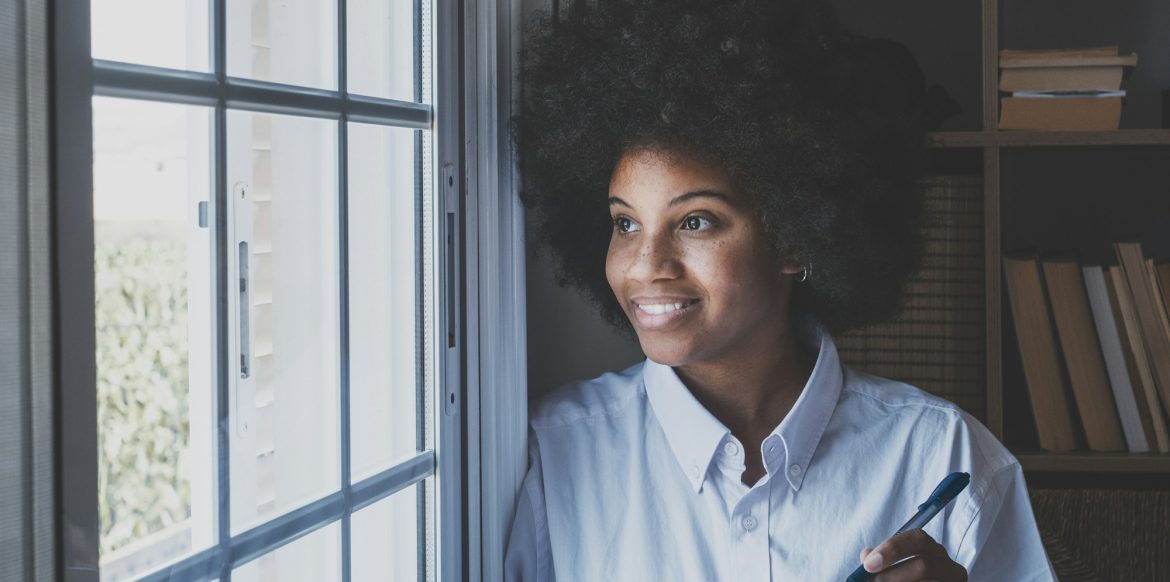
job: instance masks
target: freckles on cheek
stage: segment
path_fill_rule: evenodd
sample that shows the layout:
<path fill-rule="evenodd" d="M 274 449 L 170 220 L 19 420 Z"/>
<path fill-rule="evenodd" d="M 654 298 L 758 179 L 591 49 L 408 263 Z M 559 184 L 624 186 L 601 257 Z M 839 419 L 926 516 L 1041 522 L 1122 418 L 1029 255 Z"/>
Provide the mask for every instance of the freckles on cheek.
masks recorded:
<path fill-rule="evenodd" d="M 628 261 L 623 260 L 620 252 L 611 247 L 606 257 L 605 270 L 607 281 L 616 294 L 626 273 Z"/>

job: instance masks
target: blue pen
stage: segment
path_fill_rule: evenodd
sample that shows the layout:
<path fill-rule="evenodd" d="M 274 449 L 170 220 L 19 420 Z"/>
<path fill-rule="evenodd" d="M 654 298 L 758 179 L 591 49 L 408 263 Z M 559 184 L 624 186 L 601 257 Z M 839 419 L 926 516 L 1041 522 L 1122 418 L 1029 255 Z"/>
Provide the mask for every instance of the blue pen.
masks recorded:
<path fill-rule="evenodd" d="M 927 524 L 932 518 L 955 498 L 968 484 L 970 480 L 970 474 L 963 472 L 954 472 L 943 479 L 935 489 L 926 502 L 918 506 L 918 512 L 903 526 L 893 535 L 920 528 Z M 847 577 L 847 582 L 862 582 L 870 580 L 873 574 L 865 570 L 863 564 Z"/>

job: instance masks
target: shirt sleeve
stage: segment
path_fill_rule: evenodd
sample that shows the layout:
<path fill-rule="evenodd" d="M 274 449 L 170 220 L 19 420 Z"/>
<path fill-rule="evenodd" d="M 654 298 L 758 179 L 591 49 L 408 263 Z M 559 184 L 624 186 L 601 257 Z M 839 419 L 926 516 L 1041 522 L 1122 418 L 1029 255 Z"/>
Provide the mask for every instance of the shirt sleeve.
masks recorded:
<path fill-rule="evenodd" d="M 1049 582 L 1057 579 L 1040 537 L 1021 467 L 1018 462 L 1013 462 L 995 472 L 982 504 L 978 508 L 960 546 L 973 543 L 974 559 L 968 568 L 968 582 L 987 582 L 1009 580 L 1024 582 Z"/>
<path fill-rule="evenodd" d="M 545 502 L 541 464 L 538 445 L 534 431 L 529 427 L 529 468 L 524 478 L 517 498 L 515 514 L 505 552 L 504 567 L 504 579 L 508 582 L 555 582 Z"/>

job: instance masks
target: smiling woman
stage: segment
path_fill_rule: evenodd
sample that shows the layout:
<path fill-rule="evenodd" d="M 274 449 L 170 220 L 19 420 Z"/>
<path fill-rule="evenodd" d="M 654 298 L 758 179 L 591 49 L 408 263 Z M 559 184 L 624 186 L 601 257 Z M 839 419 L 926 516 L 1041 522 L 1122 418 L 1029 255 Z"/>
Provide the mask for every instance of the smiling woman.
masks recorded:
<path fill-rule="evenodd" d="M 514 519 L 504 567 L 511 580 L 842 580 L 861 561 L 882 580 L 1050 580 L 1053 575 L 1039 538 L 1019 463 L 982 424 L 954 404 L 909 385 L 856 371 L 840 362 L 831 335 L 891 319 L 901 310 L 904 284 L 922 262 L 924 116 L 922 81 L 893 74 L 902 64 L 837 26 L 828 4 L 817 0 L 628 0 L 574 5 L 564 19 L 536 19 L 528 32 L 523 61 L 524 100 L 515 124 L 525 201 L 538 222 L 536 241 L 557 259 L 562 278 L 583 292 L 617 328 L 635 335 L 647 359 L 622 371 L 559 387 L 535 406 L 530 418 L 529 464 Z M 890 537 L 943 476 L 969 472 L 970 486 L 923 528 Z"/>
<path fill-rule="evenodd" d="M 718 167 L 643 149 L 624 156 L 616 166 L 610 186 L 610 208 L 615 224 L 606 260 L 606 277 L 621 307 L 633 325 L 646 356 L 660 363 L 676 365 L 746 353 L 752 345 L 771 345 L 787 324 L 787 306 L 792 278 L 780 275 L 800 272 L 800 266 L 789 264 L 773 267 L 774 260 L 766 245 L 763 226 L 749 201 L 732 187 L 729 177 Z"/>

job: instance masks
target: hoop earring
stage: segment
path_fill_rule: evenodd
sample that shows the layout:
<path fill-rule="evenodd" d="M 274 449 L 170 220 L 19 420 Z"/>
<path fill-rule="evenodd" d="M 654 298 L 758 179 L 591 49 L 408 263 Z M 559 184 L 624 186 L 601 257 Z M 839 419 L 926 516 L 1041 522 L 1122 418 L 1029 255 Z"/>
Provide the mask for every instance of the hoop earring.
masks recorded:
<path fill-rule="evenodd" d="M 799 278 L 795 280 L 799 283 L 806 282 L 811 272 L 811 261 L 810 264 L 804 267 Z"/>

